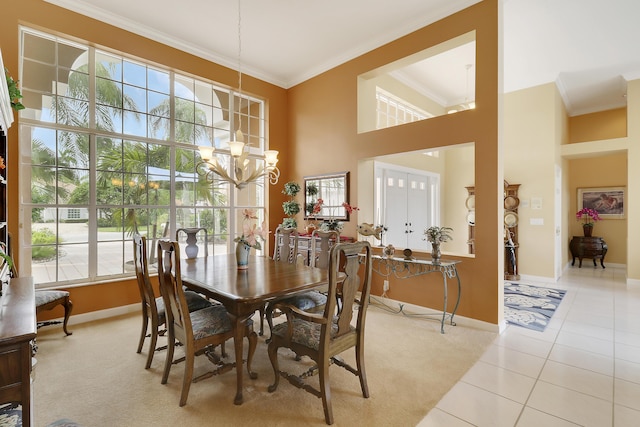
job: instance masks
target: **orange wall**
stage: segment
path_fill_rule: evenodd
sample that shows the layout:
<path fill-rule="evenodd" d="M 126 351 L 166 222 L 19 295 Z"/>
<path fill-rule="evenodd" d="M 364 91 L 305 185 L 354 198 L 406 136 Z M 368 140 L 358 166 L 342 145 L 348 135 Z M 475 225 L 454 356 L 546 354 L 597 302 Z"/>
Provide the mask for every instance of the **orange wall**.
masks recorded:
<path fill-rule="evenodd" d="M 359 159 L 393 153 L 476 141 L 476 199 L 483 202 L 476 206 L 476 221 L 485 225 L 476 231 L 476 258 L 463 258 L 459 268 L 463 289 L 459 315 L 494 323 L 498 323 L 499 287 L 502 282 L 502 229 L 498 208 L 502 179 L 498 137 L 498 80 L 499 70 L 498 45 L 498 0 L 486 0 L 344 64 L 287 91 L 248 76 L 243 77 L 243 89 L 267 100 L 269 117 L 268 137 L 271 148 L 280 150 L 281 185 L 291 179 L 302 182 L 302 176 L 346 170 L 351 171 L 351 201 L 357 201 L 357 164 Z M 477 70 L 476 109 L 397 127 L 361 134 L 356 131 L 356 75 L 476 29 L 477 51 Z M 23 0 L 3 4 L 3 24 L 0 28 L 0 42 L 5 64 L 16 76 L 18 67 L 18 23 L 70 35 L 231 86 L 237 82 L 237 73 L 224 67 L 133 34 L 37 0 Z M 75 314 L 127 304 L 138 300 L 136 284 L 130 280 L 97 286 L 71 288 Z M 439 307 L 441 303 L 441 278 L 430 275 L 423 281 L 408 280 L 392 285 L 389 297 L 425 306 Z M 18 159 L 17 126 L 15 122 L 9 132 L 9 207 L 9 232 L 18 236 L 18 167 L 11 159 Z M 270 191 L 270 230 L 282 221 L 282 196 L 280 183 Z M 348 223 L 344 234 L 355 235 L 355 223 Z"/>
<path fill-rule="evenodd" d="M 477 228 L 475 258 L 461 258 L 462 299 L 458 314 L 492 323 L 498 322 L 498 285 L 502 283 L 498 255 L 502 251 L 501 230 L 498 226 L 498 182 L 501 182 L 498 148 L 498 27 L 497 1 L 484 1 L 478 4 L 359 57 L 296 86 L 289 91 L 289 120 L 293 165 L 293 178 L 300 181 L 304 175 L 351 170 L 351 203 L 358 203 L 357 167 L 360 160 L 389 154 L 476 141 L 476 200 L 483 201 L 476 209 L 476 220 L 484 226 Z M 477 61 L 477 80 L 483 83 L 476 85 L 476 109 L 386 129 L 358 134 L 356 97 L 358 75 L 468 32 L 476 29 Z M 388 297 L 428 307 L 440 308 L 442 303 L 442 278 L 438 273 L 419 278 L 392 281 Z M 346 225 L 344 234 L 354 236 L 356 223 L 352 221 Z M 381 294 L 380 280 L 376 280 L 373 294 Z M 372 207 L 359 206 L 361 210 Z"/>
<path fill-rule="evenodd" d="M 52 5 L 40 0 L 3 1 L 2 10 L 2 24 L 0 28 L 0 45 L 5 65 L 16 79 L 18 78 L 19 48 L 19 24 L 79 39 L 158 63 L 171 68 L 233 87 L 237 84 L 237 72 L 151 40 Z M 271 148 L 280 151 L 280 169 L 287 171 L 291 162 L 287 153 L 287 95 L 284 89 L 248 76 L 243 76 L 243 91 L 267 100 L 269 119 L 268 137 Z M 134 279 L 91 286 L 69 288 L 74 306 L 72 315 L 129 304 L 139 301 L 139 293 Z M 17 245 L 21 244 L 18 238 L 19 234 L 18 153 L 18 117 L 15 113 L 16 120 L 8 131 L 8 229 Z M 55 310 L 40 316 L 44 319 L 62 316 Z M 20 262 L 18 251 L 14 250 L 18 267 Z M 270 210 L 276 209 L 271 203 Z M 237 42 L 230 38 L 229 43 Z M 271 223 L 271 230 L 276 227 Z"/>
<path fill-rule="evenodd" d="M 621 108 L 571 117 L 569 119 L 569 143 L 593 141 L 608 139 L 619 138 L 627 136 L 627 108 Z"/>

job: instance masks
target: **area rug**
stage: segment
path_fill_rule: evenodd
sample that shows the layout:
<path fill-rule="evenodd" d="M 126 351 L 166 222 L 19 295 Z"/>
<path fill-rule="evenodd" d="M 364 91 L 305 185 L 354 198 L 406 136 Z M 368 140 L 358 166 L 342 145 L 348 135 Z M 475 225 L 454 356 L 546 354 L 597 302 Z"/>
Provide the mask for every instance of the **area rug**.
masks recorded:
<path fill-rule="evenodd" d="M 0 427 L 18 427 L 22 426 L 22 411 L 19 405 L 10 404 L 0 406 Z"/>
<path fill-rule="evenodd" d="M 566 292 L 565 290 L 534 286 L 526 284 L 521 284 L 506 282 L 504 284 L 504 312 L 507 323 L 519 326 L 540 332 L 544 331 L 563 298 Z"/>

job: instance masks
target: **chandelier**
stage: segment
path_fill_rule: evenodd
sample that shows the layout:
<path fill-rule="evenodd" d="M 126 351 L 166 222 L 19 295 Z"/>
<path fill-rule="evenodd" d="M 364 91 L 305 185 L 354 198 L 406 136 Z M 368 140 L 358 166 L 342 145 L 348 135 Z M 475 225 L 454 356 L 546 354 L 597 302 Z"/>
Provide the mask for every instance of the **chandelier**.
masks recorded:
<path fill-rule="evenodd" d="M 469 86 L 470 88 L 469 79 L 469 72 L 473 65 L 474 64 L 465 64 L 466 74 L 466 94 L 464 102 L 453 107 L 448 110 L 447 113 L 450 114 L 456 113 L 462 111 L 475 109 L 476 105 L 474 100 L 470 101 L 470 93 Z"/>
<path fill-rule="evenodd" d="M 239 189 L 243 189 L 248 183 L 257 181 L 261 177 L 267 176 L 271 185 L 278 183 L 280 172 L 276 165 L 278 161 L 278 150 L 264 150 L 264 154 L 253 161 L 249 157 L 249 144 L 245 143 L 241 127 L 242 82 L 241 55 L 241 8 L 240 0 L 238 0 L 238 93 L 237 97 L 238 101 L 238 129 L 235 133 L 235 140 L 229 140 L 229 148 L 231 156 L 230 172 L 225 166 L 220 164 L 214 156 L 215 147 L 199 146 L 201 160 L 198 164 L 198 172 L 204 175 L 208 181 L 213 182 L 216 177 L 234 185 Z M 201 173 L 200 165 L 204 165 L 206 171 Z"/>

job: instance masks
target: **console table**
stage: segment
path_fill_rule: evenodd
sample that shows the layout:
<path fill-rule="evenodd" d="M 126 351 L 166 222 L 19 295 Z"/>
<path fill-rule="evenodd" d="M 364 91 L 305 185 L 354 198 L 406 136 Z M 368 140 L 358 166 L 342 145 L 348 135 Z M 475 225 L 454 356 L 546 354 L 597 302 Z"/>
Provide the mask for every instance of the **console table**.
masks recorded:
<path fill-rule="evenodd" d="M 0 301 L 0 404 L 9 403 L 19 403 L 22 407 L 22 425 L 28 427 L 32 425 L 31 417 L 32 413 L 30 377 L 32 364 L 32 341 L 36 336 L 36 313 L 34 287 L 32 277 L 12 278 Z"/>
<path fill-rule="evenodd" d="M 608 249 L 606 242 L 600 237 L 592 237 L 574 236 L 571 241 L 569 247 L 573 258 L 572 261 L 572 267 L 575 263 L 576 256 L 579 260 L 579 268 L 581 268 L 583 258 L 593 258 L 594 267 L 597 266 L 596 260 L 600 258 L 601 267 L 605 268 L 604 263 L 604 259 Z"/>
<path fill-rule="evenodd" d="M 441 333 L 444 333 L 444 327 L 445 321 L 448 317 L 452 326 L 456 325 L 453 319 L 459 305 L 461 292 L 461 284 L 456 265 L 462 261 L 448 261 L 442 260 L 437 263 L 430 260 L 411 259 L 391 257 L 383 257 L 379 255 L 372 255 L 372 270 L 386 279 L 393 274 L 395 278 L 404 279 L 434 273 L 440 273 L 443 279 L 444 295 L 444 306 L 441 319 Z M 453 311 L 447 314 L 448 290 L 448 279 L 457 279 L 457 299 Z M 429 316 L 433 314 L 423 314 L 423 316 Z M 403 310 L 402 304 L 399 311 Z M 440 316 L 440 312 L 434 315 Z"/>

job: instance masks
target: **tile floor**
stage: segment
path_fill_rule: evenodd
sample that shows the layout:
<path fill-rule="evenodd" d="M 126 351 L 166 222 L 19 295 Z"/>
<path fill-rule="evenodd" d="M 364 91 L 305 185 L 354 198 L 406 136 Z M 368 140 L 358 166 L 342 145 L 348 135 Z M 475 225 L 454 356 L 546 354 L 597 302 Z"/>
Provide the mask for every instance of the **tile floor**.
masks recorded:
<path fill-rule="evenodd" d="M 422 421 L 418 427 L 509 426 L 526 427 L 587 426 L 608 427 L 640 426 L 640 287 L 627 287 L 624 268 L 593 268 L 588 263 L 581 268 L 570 267 L 557 283 L 528 283 L 568 290 L 545 332 L 537 332 L 510 325 L 495 341 L 481 358 Z"/>

